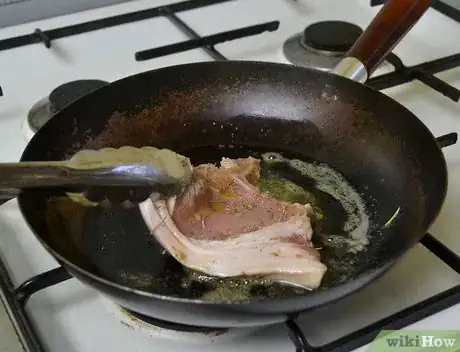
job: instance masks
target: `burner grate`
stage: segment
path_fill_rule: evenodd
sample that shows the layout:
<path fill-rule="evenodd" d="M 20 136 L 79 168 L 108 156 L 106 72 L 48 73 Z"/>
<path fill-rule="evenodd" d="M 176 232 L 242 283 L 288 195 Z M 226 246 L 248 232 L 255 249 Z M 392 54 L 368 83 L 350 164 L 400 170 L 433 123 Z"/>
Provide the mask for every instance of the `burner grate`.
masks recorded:
<path fill-rule="evenodd" d="M 165 17 L 167 18 L 181 30 L 187 36 L 192 39 L 196 38 L 200 38 L 200 35 L 196 32 L 187 24 L 183 21 L 173 12 L 168 8 L 164 8 Z M 219 52 L 214 46 L 209 44 L 204 44 L 203 48 L 210 56 L 212 58 L 217 61 L 224 61 L 228 59 Z"/>
<path fill-rule="evenodd" d="M 104 18 L 73 25 L 43 31 L 39 28 L 30 34 L 0 40 L 0 51 L 38 43 L 42 43 L 47 48 L 51 48 L 52 40 L 66 37 L 156 17 L 165 17 L 190 38 L 190 40 L 159 47 L 142 50 L 134 54 L 135 60 L 142 61 L 199 48 L 205 50 L 215 61 L 229 60 L 213 46 L 229 41 L 263 33 L 267 31 L 276 31 L 279 26 L 279 21 L 274 21 L 214 34 L 202 37 L 175 14 L 212 5 L 228 2 L 234 0 L 196 0 L 192 1 L 184 1 L 173 4 Z M 380 90 L 417 80 L 437 91 L 456 102 L 460 101 L 460 90 L 437 78 L 434 74 L 460 66 L 460 53 L 409 67 L 404 65 L 401 59 L 394 54 L 389 54 L 386 59 L 396 70 L 393 72 L 369 79 L 366 84 L 375 89 Z M 460 11 L 440 1 L 435 1 L 432 7 L 449 17 L 460 22 Z M 371 0 L 369 5 L 374 6 L 383 4 L 385 0 Z M 4 95 L 0 86 L 0 96 Z"/>
<path fill-rule="evenodd" d="M 200 48 L 214 48 L 214 45 L 228 41 L 242 38 L 262 33 L 266 31 L 274 31 L 278 29 L 279 25 L 279 20 L 270 22 L 228 31 L 215 34 L 204 37 L 197 36 L 190 40 L 145 50 L 134 53 L 137 61 L 143 61 L 190 50 Z M 220 54 L 222 58 L 226 59 Z"/>
<path fill-rule="evenodd" d="M 184 1 L 165 6 L 162 6 L 114 16 L 99 19 L 82 23 L 43 31 L 38 29 L 33 33 L 4 39 L 0 41 L 0 51 L 38 43 L 44 43 L 46 47 L 51 48 L 45 44 L 53 40 L 63 38 L 102 29 L 157 17 L 164 16 L 166 11 L 173 13 L 177 13 L 230 1 L 233 0 L 194 0 L 192 1 Z"/>
<path fill-rule="evenodd" d="M 178 13 L 204 7 L 232 1 L 235 0 L 194 0 L 192 1 L 184 1 L 172 4 L 134 12 L 113 16 L 68 26 L 47 30 L 35 29 L 34 33 L 4 39 L 0 40 L 0 51 L 7 50 L 15 48 L 34 44 L 41 43 L 49 50 L 52 46 L 53 40 L 85 33 L 115 26 L 139 21 L 156 17 L 165 17 L 169 20 L 185 34 L 191 39 L 188 41 L 177 43 L 158 48 L 148 49 L 135 53 L 134 58 L 138 61 L 143 61 L 170 54 L 198 48 L 203 48 L 214 60 L 228 60 L 213 46 L 220 43 L 259 34 L 268 31 L 274 31 L 278 29 L 279 21 L 274 21 L 260 24 L 215 34 L 210 36 L 202 37 L 176 15 Z M 0 96 L 4 95 L 0 86 Z"/>
<path fill-rule="evenodd" d="M 302 336 L 302 332 L 295 322 L 291 321 L 286 323 L 290 331 L 292 340 L 296 347 L 296 352 L 347 352 L 358 348 L 373 341 L 382 330 L 397 330 L 421 320 L 456 304 L 460 303 L 460 284 L 452 288 L 411 306 L 352 333 L 322 346 L 311 346 L 306 339 Z M 460 275 L 460 257 L 458 256 L 430 234 L 426 234 L 420 242 L 427 249 L 439 258 L 446 264 Z M 445 138 L 450 139 L 457 134 L 450 134 Z"/>
<path fill-rule="evenodd" d="M 366 85 L 378 90 L 389 88 L 416 80 L 421 82 L 444 95 L 457 103 L 460 99 L 460 91 L 456 88 L 436 77 L 434 74 L 460 66 L 460 54 L 457 54 L 409 67 L 404 65 L 401 59 L 392 53 L 387 56 L 386 61 L 390 63 L 395 69 L 395 71 L 387 74 L 382 75 L 369 79 L 366 83 Z"/>

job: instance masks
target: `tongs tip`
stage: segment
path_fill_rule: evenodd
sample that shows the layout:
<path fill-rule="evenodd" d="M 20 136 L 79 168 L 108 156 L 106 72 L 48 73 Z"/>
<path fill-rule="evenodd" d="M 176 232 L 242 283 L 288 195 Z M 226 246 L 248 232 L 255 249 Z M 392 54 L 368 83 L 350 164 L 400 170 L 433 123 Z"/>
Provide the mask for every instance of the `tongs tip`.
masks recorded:
<path fill-rule="evenodd" d="M 97 151 L 82 151 L 72 158 L 73 162 L 78 162 L 82 165 L 89 160 L 94 161 L 103 158 L 106 162 L 111 158 L 120 163 L 105 170 L 121 181 L 114 187 L 90 187 L 82 194 L 67 194 L 75 201 L 86 206 L 96 206 L 109 207 L 117 203 L 125 208 L 130 208 L 150 198 L 153 200 L 166 199 L 170 197 L 180 195 L 191 181 L 193 173 L 193 167 L 189 158 L 167 149 L 159 149 L 152 147 L 135 148 L 126 146 L 118 149 L 108 148 Z"/>

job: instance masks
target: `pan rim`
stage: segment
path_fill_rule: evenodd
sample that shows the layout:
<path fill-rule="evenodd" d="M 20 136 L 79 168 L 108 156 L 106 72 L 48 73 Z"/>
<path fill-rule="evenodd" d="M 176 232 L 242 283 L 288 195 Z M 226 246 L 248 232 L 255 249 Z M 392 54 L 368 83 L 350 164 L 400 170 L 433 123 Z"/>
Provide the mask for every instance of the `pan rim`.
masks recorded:
<path fill-rule="evenodd" d="M 64 257 L 48 245 L 33 227 L 28 218 L 24 205 L 27 201 L 27 191 L 17 197 L 20 211 L 29 228 L 44 248 L 67 269 L 67 267 L 81 275 L 109 287 L 148 298 L 153 298 L 166 301 L 173 302 L 214 306 L 239 306 L 249 304 L 298 299 L 304 299 L 308 295 L 313 300 L 324 293 L 347 285 L 349 281 L 343 283 L 325 290 L 310 291 L 306 294 L 283 297 L 267 297 L 253 298 L 246 300 L 230 300 L 212 301 L 169 296 L 132 288 L 109 280 L 84 269 Z M 420 122 L 420 126 L 427 134 L 431 136 L 441 156 L 442 172 L 445 186 L 444 191 L 440 198 L 439 206 L 426 226 L 426 232 L 437 219 L 445 203 L 448 186 L 448 172 L 446 159 L 441 148 L 435 141 L 435 137 L 424 123 L 418 117 L 402 104 L 379 91 L 360 83 L 351 81 L 347 78 L 341 77 L 329 72 L 318 71 L 313 69 L 294 66 L 285 63 L 267 62 L 248 60 L 233 60 L 229 61 L 207 61 L 187 63 L 150 70 L 127 76 L 112 82 L 107 86 L 102 87 L 88 94 L 92 96 L 98 92 L 117 85 L 141 75 L 162 71 L 182 69 L 188 69 L 199 66 L 218 66 L 237 65 L 275 67 L 304 72 L 308 71 L 318 75 L 333 77 L 337 80 L 362 86 L 363 89 L 371 90 L 378 94 L 389 103 L 398 105 L 401 110 L 405 110 L 407 115 L 411 115 Z M 399 251 L 393 255 L 392 259 L 352 279 L 355 281 L 375 275 L 378 271 L 383 271 L 379 277 L 387 271 L 383 269 L 398 260 L 413 247 L 415 243 L 410 247 Z M 20 160 L 26 162 L 26 155 L 40 134 L 36 133 L 29 142 L 22 153 Z M 361 286 L 357 289 L 347 291 L 340 295 L 333 295 L 335 299 L 325 300 L 325 304 L 342 298 L 359 290 Z M 66 115 L 63 111 L 67 110 L 76 103 L 88 97 L 84 96 L 71 103 L 54 116 Z M 45 128 L 52 123 L 58 123 L 54 117 L 41 128 Z M 78 277 L 71 275 L 81 281 Z M 84 282 L 86 286 L 91 286 Z"/>

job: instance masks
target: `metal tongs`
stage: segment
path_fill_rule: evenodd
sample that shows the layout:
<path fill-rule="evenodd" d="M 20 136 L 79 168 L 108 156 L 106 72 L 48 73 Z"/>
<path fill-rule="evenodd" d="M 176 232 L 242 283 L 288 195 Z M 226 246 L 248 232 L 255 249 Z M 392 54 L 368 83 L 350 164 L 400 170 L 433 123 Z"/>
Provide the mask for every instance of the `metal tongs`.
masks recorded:
<path fill-rule="evenodd" d="M 118 204 L 129 208 L 149 198 L 156 199 L 164 199 L 180 193 L 191 180 L 192 168 L 189 159 L 166 149 L 122 147 L 118 149 L 106 148 L 98 151 L 90 150 L 81 151 L 67 161 L 37 162 L 0 163 L 0 198 L 9 199 L 19 195 L 24 189 L 38 189 L 46 191 L 51 194 L 64 193 L 73 200 L 84 205 L 93 206 L 97 205 L 108 206 Z"/>

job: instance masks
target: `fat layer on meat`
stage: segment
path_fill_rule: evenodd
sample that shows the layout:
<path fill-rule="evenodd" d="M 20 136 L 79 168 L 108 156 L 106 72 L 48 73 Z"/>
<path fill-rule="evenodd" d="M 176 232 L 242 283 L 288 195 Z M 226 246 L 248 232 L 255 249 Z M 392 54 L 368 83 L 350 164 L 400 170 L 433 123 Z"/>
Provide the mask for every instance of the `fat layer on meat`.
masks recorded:
<path fill-rule="evenodd" d="M 257 185 L 260 175 L 260 161 L 251 157 L 242 159 L 234 159 L 222 158 L 220 168 L 210 164 L 203 164 L 193 169 L 193 179 L 181 196 L 172 198 L 167 201 L 157 201 L 147 200 L 140 204 L 141 213 L 147 226 L 162 246 L 177 260 L 183 265 L 206 274 L 221 277 L 251 276 L 284 282 L 311 289 L 318 288 L 326 271 L 326 266 L 321 262 L 319 252 L 311 246 L 312 231 L 310 217 L 312 210 L 309 205 L 293 204 L 279 201 L 262 192 Z"/>

